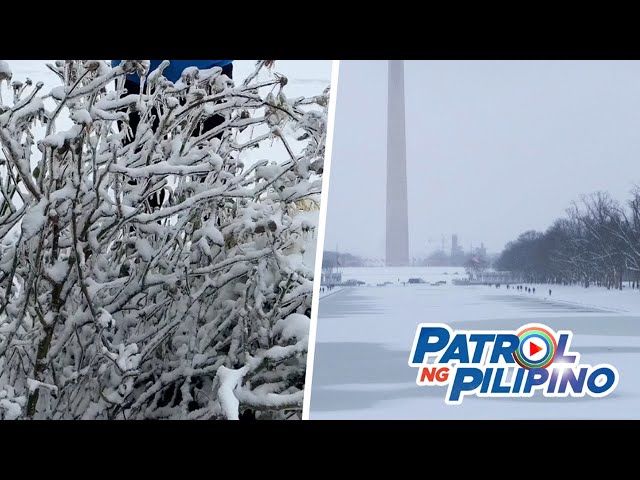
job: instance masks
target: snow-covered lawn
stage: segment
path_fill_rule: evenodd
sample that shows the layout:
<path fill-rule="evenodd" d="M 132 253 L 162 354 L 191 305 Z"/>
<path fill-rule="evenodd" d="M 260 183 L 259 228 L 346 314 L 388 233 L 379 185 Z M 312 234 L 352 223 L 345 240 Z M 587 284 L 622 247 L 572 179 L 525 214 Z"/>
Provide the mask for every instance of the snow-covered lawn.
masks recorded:
<path fill-rule="evenodd" d="M 347 287 L 334 287 L 331 289 L 326 288 L 328 287 L 322 287 L 319 294 L 319 298 L 324 298 L 329 296 L 334 295 L 340 292 Z"/>
<path fill-rule="evenodd" d="M 574 304 L 604 308 L 635 315 L 640 315 L 640 291 L 632 289 L 625 284 L 624 290 L 608 290 L 605 288 L 592 286 L 588 288 L 584 288 L 577 286 L 548 285 L 543 284 L 527 285 L 536 289 L 536 294 L 526 294 L 523 292 L 519 295 L 529 295 L 547 301 L 565 302 L 569 304 Z M 504 286 L 501 286 L 501 291 L 505 290 Z M 517 293 L 510 289 L 510 293 Z M 548 294 L 551 289 L 551 295 Z"/>
<path fill-rule="evenodd" d="M 535 285 L 536 294 L 485 286 L 451 286 L 452 269 L 432 268 L 382 269 L 343 269 L 343 279 L 356 278 L 375 286 L 355 287 L 320 300 L 310 411 L 310 419 L 354 419 L 523 418 L 640 418 L 637 406 L 640 396 L 640 305 L 640 292 L 631 290 L 613 291 L 597 288 L 564 287 Z M 554 329 L 568 329 L 574 332 L 573 347 L 582 354 L 581 363 L 610 363 L 619 370 L 620 380 L 616 390 L 606 398 L 569 398 L 547 399 L 538 394 L 531 398 L 498 399 L 469 397 L 459 407 L 444 404 L 445 389 L 438 387 L 419 387 L 415 384 L 417 369 L 408 367 L 407 362 L 416 327 L 420 322 L 444 322 L 455 328 L 516 329 L 527 322 L 540 322 Z M 447 285 L 433 286 L 426 284 L 402 285 L 409 277 L 419 277 L 429 282 L 446 279 Z M 396 281 L 392 285 L 376 286 L 385 281 Z"/>

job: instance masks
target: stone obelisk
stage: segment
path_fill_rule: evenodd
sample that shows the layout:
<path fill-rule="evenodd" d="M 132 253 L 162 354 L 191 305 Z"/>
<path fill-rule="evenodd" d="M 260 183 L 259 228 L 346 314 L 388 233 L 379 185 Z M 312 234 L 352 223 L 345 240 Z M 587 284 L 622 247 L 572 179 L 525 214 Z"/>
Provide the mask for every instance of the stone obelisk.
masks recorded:
<path fill-rule="evenodd" d="M 404 60 L 389 60 L 388 71 L 387 163 L 386 218 L 386 266 L 409 266 L 408 212 L 406 162 L 405 104 L 404 91 Z"/>

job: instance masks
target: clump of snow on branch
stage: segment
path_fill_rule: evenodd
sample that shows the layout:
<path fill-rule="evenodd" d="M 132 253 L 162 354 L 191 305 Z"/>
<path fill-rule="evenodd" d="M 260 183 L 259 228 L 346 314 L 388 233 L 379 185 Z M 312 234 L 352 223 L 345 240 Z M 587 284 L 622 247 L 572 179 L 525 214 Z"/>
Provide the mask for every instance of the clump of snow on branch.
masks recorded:
<path fill-rule="evenodd" d="M 313 222 L 308 222 L 307 210 L 318 207 L 323 169 L 329 89 L 311 98 L 287 98 L 285 77 L 260 71 L 263 61 L 245 81 L 232 81 L 217 68 L 206 70 L 188 69 L 175 85 L 159 74 L 148 75 L 149 61 L 128 60 L 112 69 L 104 61 L 70 60 L 47 66 L 60 78 L 60 85 L 47 92 L 42 84 L 16 80 L 6 62 L 0 64 L 0 418 L 105 419 L 176 419 L 299 418 L 302 406 L 314 266 L 303 262 L 304 252 L 315 240 Z M 142 74 L 142 94 L 134 95 L 123 91 L 126 73 Z M 221 116 L 221 125 L 203 133 L 201 123 L 213 115 Z M 128 125 L 130 111 L 141 116 L 135 135 Z M 262 160 L 245 165 L 248 152 Z"/>

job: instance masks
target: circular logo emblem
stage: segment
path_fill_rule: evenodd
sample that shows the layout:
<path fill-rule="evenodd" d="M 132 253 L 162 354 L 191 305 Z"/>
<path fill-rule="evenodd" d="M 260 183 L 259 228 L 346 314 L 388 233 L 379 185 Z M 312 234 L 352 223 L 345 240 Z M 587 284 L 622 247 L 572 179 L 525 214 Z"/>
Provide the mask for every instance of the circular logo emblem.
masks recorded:
<path fill-rule="evenodd" d="M 530 327 L 519 332 L 518 336 L 520 340 L 519 345 L 513 355 L 516 362 L 521 366 L 528 369 L 535 368 L 546 368 L 552 363 L 556 353 L 557 347 L 557 343 L 554 334 L 549 330 L 539 327 Z"/>

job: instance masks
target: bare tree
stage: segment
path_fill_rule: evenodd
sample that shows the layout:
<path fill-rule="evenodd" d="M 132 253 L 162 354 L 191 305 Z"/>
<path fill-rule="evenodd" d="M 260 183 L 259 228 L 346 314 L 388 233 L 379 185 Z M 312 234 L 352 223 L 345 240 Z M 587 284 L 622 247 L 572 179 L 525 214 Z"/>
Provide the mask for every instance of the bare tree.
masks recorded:
<path fill-rule="evenodd" d="M 624 280 L 638 284 L 640 269 L 640 190 L 636 189 L 626 208 L 605 192 L 597 192 L 584 196 L 568 208 L 566 218 L 556 220 L 546 232 L 525 232 L 515 241 L 508 244 L 496 263 L 498 267 L 511 270 L 520 274 L 526 281 L 570 284 L 579 283 L 585 287 L 593 285 L 622 290 Z"/>

